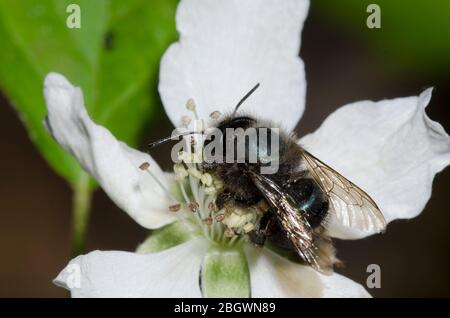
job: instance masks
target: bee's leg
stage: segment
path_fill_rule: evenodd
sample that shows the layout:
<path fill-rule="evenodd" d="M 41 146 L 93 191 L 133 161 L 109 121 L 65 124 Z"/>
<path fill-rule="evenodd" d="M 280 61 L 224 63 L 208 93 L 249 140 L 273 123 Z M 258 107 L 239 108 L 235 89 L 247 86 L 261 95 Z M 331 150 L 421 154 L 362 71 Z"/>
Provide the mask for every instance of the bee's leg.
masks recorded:
<path fill-rule="evenodd" d="M 249 231 L 248 235 L 250 242 L 258 246 L 264 246 L 266 239 L 266 235 L 262 233 L 263 232 L 256 230 L 254 230 L 250 232 Z"/>
<path fill-rule="evenodd" d="M 225 190 L 218 195 L 215 201 L 216 205 L 219 208 L 217 209 L 222 209 L 225 205 L 225 204 L 229 202 L 234 201 L 234 197 L 232 193 L 228 191 Z"/>
<path fill-rule="evenodd" d="M 215 168 L 216 170 L 217 165 L 218 164 L 214 162 L 208 163 L 210 162 L 202 162 L 201 165 L 201 170 L 210 171 L 214 171 Z"/>
<path fill-rule="evenodd" d="M 274 222 L 276 221 L 274 213 L 271 211 L 267 211 L 263 216 L 260 221 L 256 229 L 252 231 L 249 233 L 249 237 L 250 241 L 256 245 L 260 246 L 264 246 L 267 236 L 271 235 L 271 233 L 270 229 L 271 229 Z"/>

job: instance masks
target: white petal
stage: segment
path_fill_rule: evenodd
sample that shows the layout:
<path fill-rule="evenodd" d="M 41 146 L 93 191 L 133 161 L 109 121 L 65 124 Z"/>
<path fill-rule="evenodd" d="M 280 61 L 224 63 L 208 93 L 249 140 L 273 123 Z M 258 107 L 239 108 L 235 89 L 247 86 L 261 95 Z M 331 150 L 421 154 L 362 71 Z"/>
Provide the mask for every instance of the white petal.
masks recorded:
<path fill-rule="evenodd" d="M 74 156 L 80 163 L 99 183 L 112 200 L 142 226 L 149 228 L 156 228 L 173 221 L 173 217 L 168 211 L 169 199 L 161 188 L 147 173 L 138 168 L 144 162 L 149 162 L 151 171 L 165 185 L 167 181 L 162 171 L 153 159 L 148 155 L 133 149 L 115 139 L 113 135 L 105 128 L 97 125 L 91 120 L 85 108 L 81 89 L 73 86 L 61 74 L 51 73 L 46 76 L 44 87 L 44 93 L 46 101 L 48 116 L 46 123 L 49 131 L 60 145 Z"/>
<path fill-rule="evenodd" d="M 290 298 L 299 297 L 316 298 L 320 297 L 327 298 L 338 298 L 343 297 L 348 298 L 371 297 L 369 293 L 360 285 L 349 279 L 336 273 L 328 276 L 319 273 L 310 267 L 294 263 L 282 257 L 267 249 L 263 249 L 250 247 L 246 251 L 248 256 L 251 278 L 252 297 L 259 298 Z"/>
<path fill-rule="evenodd" d="M 434 176 L 450 163 L 450 138 L 440 124 L 430 119 L 424 111 L 431 98 L 432 89 L 428 89 L 419 96 L 374 102 L 370 101 L 362 101 L 345 106 L 332 113 L 317 131 L 302 138 L 300 142 L 305 148 L 367 192 L 377 203 L 388 222 L 397 219 L 406 219 L 415 217 L 421 212 L 430 196 Z M 330 234 L 335 237 L 350 239 L 364 237 L 365 233 L 355 230 L 336 226 L 330 229 Z"/>
<path fill-rule="evenodd" d="M 85 255 L 79 256 L 72 260 L 54 281 L 55 284 L 70 290 L 72 297 L 195 297 L 202 297 L 199 285 L 199 273 L 202 260 L 207 248 L 204 241 L 193 240 L 158 253 L 144 254 L 137 254 L 128 252 L 114 251 L 103 252 L 95 251 Z"/>
<path fill-rule="evenodd" d="M 190 114 L 183 106 L 190 97 L 195 99 L 200 117 L 205 118 L 213 111 L 230 112 L 236 104 L 256 83 L 260 82 L 261 86 L 245 103 L 241 109 L 246 112 L 279 122 L 287 129 L 293 129 L 303 113 L 306 87 L 303 63 L 299 57 L 300 39 L 301 30 L 309 7 L 309 1 L 305 0 L 226 0 L 182 0 L 177 11 L 177 27 L 180 33 L 180 41 L 169 48 L 162 59 L 159 89 L 167 114 L 175 126 L 179 126 L 181 116 Z"/>

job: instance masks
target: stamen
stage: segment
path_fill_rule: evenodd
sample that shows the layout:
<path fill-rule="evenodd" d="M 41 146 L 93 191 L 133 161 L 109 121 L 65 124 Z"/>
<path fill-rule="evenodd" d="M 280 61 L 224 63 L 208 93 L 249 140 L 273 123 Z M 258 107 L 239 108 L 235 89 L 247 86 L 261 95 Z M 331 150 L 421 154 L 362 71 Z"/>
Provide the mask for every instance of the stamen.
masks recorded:
<path fill-rule="evenodd" d="M 194 177 L 198 179 L 201 179 L 202 175 L 201 173 L 198 169 L 194 168 L 189 168 L 188 171 L 189 174 Z"/>
<path fill-rule="evenodd" d="M 235 232 L 230 228 L 226 228 L 224 231 L 225 238 L 226 237 L 230 238 L 234 236 L 235 236 Z"/>
<path fill-rule="evenodd" d="M 194 130 L 198 132 L 203 132 L 204 130 L 205 125 L 203 120 L 196 120 L 194 127 Z"/>
<path fill-rule="evenodd" d="M 248 233 L 254 229 L 255 227 L 253 223 L 248 223 L 244 225 L 243 228 L 244 232 L 247 233 Z"/>
<path fill-rule="evenodd" d="M 234 213 L 240 216 L 242 216 L 244 214 L 244 210 L 238 207 L 234 207 L 233 212 Z"/>
<path fill-rule="evenodd" d="M 235 235 L 229 240 L 228 245 L 232 245 L 237 241 L 240 236 L 236 235 Z"/>
<path fill-rule="evenodd" d="M 231 213 L 228 217 L 227 215 L 223 221 L 223 223 L 227 225 L 227 226 L 231 228 L 234 227 L 239 227 L 239 225 L 241 222 L 241 218 L 238 214 L 234 213 Z"/>
<path fill-rule="evenodd" d="M 224 184 L 223 183 L 220 179 L 215 178 L 213 182 L 215 187 L 219 190 L 223 188 Z"/>
<path fill-rule="evenodd" d="M 221 112 L 217 111 L 212 111 L 214 112 L 210 113 L 209 117 L 214 120 L 216 120 L 220 118 L 221 114 Z"/>
<path fill-rule="evenodd" d="M 192 163 L 193 163 L 193 156 L 190 152 L 184 151 L 180 151 L 178 154 L 178 160 L 179 160 L 187 164 Z"/>
<path fill-rule="evenodd" d="M 232 205 L 228 205 L 220 211 L 214 201 L 218 192 L 224 188 L 224 184 L 222 180 L 209 173 L 203 171 L 201 164 L 203 161 L 203 139 L 199 139 L 192 135 L 188 135 L 183 138 L 191 138 L 186 140 L 189 147 L 178 153 L 178 159 L 181 161 L 172 167 L 183 197 L 183 201 L 186 205 L 178 203 L 170 206 L 168 211 L 177 212 L 181 210 L 185 211 L 184 206 L 187 206 L 188 210 L 192 211 L 191 217 L 186 218 L 194 222 L 200 229 L 205 237 L 212 241 L 222 244 L 229 245 L 239 244 L 245 241 L 245 234 L 251 232 L 255 227 L 257 220 L 256 212 L 267 208 L 262 201 L 260 208 L 244 209 Z M 194 125 L 194 131 L 198 131 L 203 132 L 205 121 L 199 119 L 197 112 L 197 107 L 194 99 L 190 98 L 186 103 L 186 108 L 194 114 L 195 121 L 192 125 L 192 117 L 186 115 L 181 117 L 181 124 L 186 127 Z M 214 120 L 218 120 L 222 114 L 218 111 L 214 111 L 208 116 Z M 144 163 L 139 167 L 151 174 L 153 178 L 157 181 L 153 174 L 148 170 L 150 163 Z M 164 189 L 163 184 L 159 182 L 157 183 Z M 185 214 L 178 213 L 175 215 L 180 216 Z M 187 194 L 187 189 L 189 189 L 190 195 Z M 186 183 L 188 188 L 184 188 Z"/>
<path fill-rule="evenodd" d="M 183 127 L 187 128 L 191 122 L 192 121 L 191 117 L 190 117 L 186 115 L 185 115 L 181 117 L 181 123 Z"/>
<path fill-rule="evenodd" d="M 220 223 L 221 222 L 224 220 L 225 216 L 224 214 L 220 214 L 215 217 L 215 221 Z"/>
<path fill-rule="evenodd" d="M 211 225 L 213 221 L 214 220 L 210 217 L 208 217 L 202 220 L 202 222 L 206 225 Z"/>
<path fill-rule="evenodd" d="M 183 164 L 179 163 L 176 163 L 173 168 L 175 176 L 175 178 L 177 181 L 181 181 L 183 180 L 189 175 Z"/>
<path fill-rule="evenodd" d="M 186 109 L 194 113 L 195 119 L 198 120 L 199 118 L 199 117 L 196 110 L 196 104 L 193 98 L 189 98 L 186 103 Z"/>
<path fill-rule="evenodd" d="M 192 112 L 196 110 L 196 106 L 195 102 L 193 98 L 189 98 L 186 103 L 186 108 L 191 111 L 192 111 Z"/>
<path fill-rule="evenodd" d="M 191 157 L 192 159 L 192 163 L 202 163 L 203 159 L 203 152 L 201 149 L 193 153 Z"/>
<path fill-rule="evenodd" d="M 179 181 L 178 183 L 184 199 L 186 203 L 189 203 L 190 202 L 188 196 L 184 187 L 184 186 L 183 182 Z"/>
<path fill-rule="evenodd" d="M 179 151 L 178 154 L 178 160 L 183 161 L 181 162 L 186 162 L 187 157 L 187 153 L 184 151 Z"/>
<path fill-rule="evenodd" d="M 224 214 L 226 218 L 227 217 L 231 215 L 232 213 L 232 209 L 228 206 L 227 206 L 222 210 L 224 210 Z"/>
<path fill-rule="evenodd" d="M 175 204 L 170 206 L 169 207 L 169 211 L 174 212 L 178 212 L 181 208 L 181 204 Z"/>
<path fill-rule="evenodd" d="M 205 194 L 210 195 L 214 195 L 216 192 L 216 188 L 213 186 L 209 186 L 211 187 L 205 187 Z"/>
<path fill-rule="evenodd" d="M 208 205 L 208 209 L 212 212 L 216 212 L 217 211 L 217 207 L 215 203 L 214 202 L 210 202 Z"/>
<path fill-rule="evenodd" d="M 213 181 L 212 176 L 208 173 L 204 173 L 201 177 L 200 179 L 202 183 L 208 187 L 211 186 L 211 185 Z"/>
<path fill-rule="evenodd" d="M 197 202 L 193 201 L 191 202 L 190 202 L 188 206 L 190 210 L 194 213 L 198 211 L 199 205 Z"/>
<path fill-rule="evenodd" d="M 149 169 L 150 165 L 148 162 L 144 162 L 139 166 L 139 170 L 140 169 L 147 172 L 152 178 L 160 187 L 166 194 L 166 195 L 174 201 L 176 202 L 177 201 L 170 192 L 164 185 Z"/>
<path fill-rule="evenodd" d="M 144 171 L 148 169 L 150 166 L 151 165 L 147 162 L 143 162 L 139 167 L 140 169 Z"/>

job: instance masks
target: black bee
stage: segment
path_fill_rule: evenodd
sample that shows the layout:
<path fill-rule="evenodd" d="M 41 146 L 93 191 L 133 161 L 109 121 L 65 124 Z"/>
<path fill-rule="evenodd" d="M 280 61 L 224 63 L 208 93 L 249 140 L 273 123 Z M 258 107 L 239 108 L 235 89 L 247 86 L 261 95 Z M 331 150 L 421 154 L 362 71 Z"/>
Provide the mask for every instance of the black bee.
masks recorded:
<path fill-rule="evenodd" d="M 271 247 L 287 254 L 293 252 L 297 259 L 307 263 L 322 273 L 330 273 L 336 260 L 332 243 L 327 233 L 327 227 L 330 222 L 366 231 L 381 232 L 386 225 L 385 219 L 374 201 L 361 189 L 300 146 L 295 135 L 282 132 L 274 132 L 270 122 L 257 119 L 251 116 L 237 115 L 237 110 L 244 100 L 257 89 L 259 83 L 238 103 L 233 113 L 217 123 L 215 127 L 222 132 L 224 151 L 222 155 L 226 156 L 225 140 L 227 128 L 241 128 L 245 130 L 251 128 L 266 128 L 269 132 L 269 141 L 278 137 L 278 171 L 272 174 L 261 174 L 261 167 L 268 164 L 259 159 L 260 145 L 244 151 L 256 151 L 258 160 L 254 162 L 241 162 L 225 160 L 221 162 L 204 162 L 201 167 L 224 182 L 224 190 L 217 196 L 216 203 L 220 209 L 228 204 L 246 207 L 258 206 L 263 202 L 267 206 L 255 229 L 249 233 L 250 240 L 257 245 L 269 244 Z M 265 147 L 261 153 L 268 153 Z M 245 147 L 251 148 L 246 142 Z"/>

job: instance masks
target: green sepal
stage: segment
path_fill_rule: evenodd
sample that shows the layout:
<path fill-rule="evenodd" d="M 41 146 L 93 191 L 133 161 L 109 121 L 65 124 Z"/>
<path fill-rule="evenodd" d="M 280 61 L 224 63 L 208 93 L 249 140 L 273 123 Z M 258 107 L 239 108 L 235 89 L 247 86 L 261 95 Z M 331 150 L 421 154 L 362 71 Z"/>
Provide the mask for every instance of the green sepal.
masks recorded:
<path fill-rule="evenodd" d="M 250 276 L 248 264 L 246 256 L 242 249 L 238 247 L 222 247 L 218 245 L 212 245 L 204 258 L 200 275 L 200 283 L 203 296 L 209 298 L 249 298 L 251 293 L 250 284 Z"/>
<path fill-rule="evenodd" d="M 183 243 L 189 240 L 197 234 L 191 230 L 188 225 L 180 221 L 176 221 L 153 231 L 147 239 L 137 247 L 136 252 L 137 253 L 141 254 L 158 252 L 178 245 Z"/>

